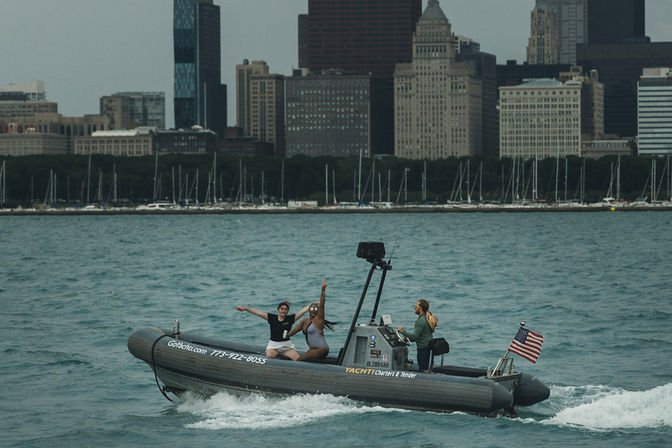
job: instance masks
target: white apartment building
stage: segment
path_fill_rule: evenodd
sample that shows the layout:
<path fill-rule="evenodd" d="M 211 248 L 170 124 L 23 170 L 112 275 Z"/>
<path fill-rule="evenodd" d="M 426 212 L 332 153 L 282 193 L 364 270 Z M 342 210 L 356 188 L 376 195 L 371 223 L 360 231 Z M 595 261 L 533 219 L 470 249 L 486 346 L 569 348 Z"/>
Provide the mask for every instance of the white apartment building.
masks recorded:
<path fill-rule="evenodd" d="M 581 95 L 582 83 L 578 81 L 569 81 L 565 83 L 552 79 L 545 78 L 528 80 L 519 86 L 500 87 L 500 157 L 540 158 L 561 156 L 581 156 Z"/>

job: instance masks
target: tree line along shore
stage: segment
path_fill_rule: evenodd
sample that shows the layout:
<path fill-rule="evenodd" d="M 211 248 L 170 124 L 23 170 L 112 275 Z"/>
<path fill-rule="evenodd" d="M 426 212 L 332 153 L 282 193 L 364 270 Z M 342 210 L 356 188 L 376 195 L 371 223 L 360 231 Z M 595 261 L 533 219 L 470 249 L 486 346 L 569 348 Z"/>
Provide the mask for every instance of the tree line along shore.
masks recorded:
<path fill-rule="evenodd" d="M 296 156 L 288 159 L 268 157 L 243 158 L 218 153 L 214 154 L 169 154 L 134 158 L 94 155 L 0 157 L 0 200 L 4 207 L 29 207 L 36 203 L 67 204 L 115 203 L 128 205 L 162 201 L 191 204 L 217 202 L 260 204 L 267 203 L 285 203 L 289 200 L 315 201 L 319 204 L 385 202 L 402 205 L 410 203 L 439 204 L 462 202 L 500 202 L 532 201 L 536 203 L 552 203 L 562 201 L 598 202 L 607 196 L 628 201 L 659 199 L 670 199 L 670 175 L 669 158 L 625 157 L 603 157 L 597 160 L 574 157 L 524 160 L 475 157 L 451 158 L 432 161 L 412 160 L 389 157 L 370 159 Z"/>

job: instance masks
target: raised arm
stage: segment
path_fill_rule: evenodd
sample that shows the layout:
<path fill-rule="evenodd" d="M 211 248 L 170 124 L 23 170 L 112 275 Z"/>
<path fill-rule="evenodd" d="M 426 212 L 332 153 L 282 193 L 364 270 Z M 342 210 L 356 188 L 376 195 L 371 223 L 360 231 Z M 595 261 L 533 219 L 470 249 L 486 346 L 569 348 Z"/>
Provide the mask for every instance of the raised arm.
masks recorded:
<path fill-rule="evenodd" d="M 322 287 L 319 305 L 317 314 L 315 318 L 313 319 L 313 323 L 318 329 L 323 330 L 324 326 L 325 314 L 326 290 L 328 284 L 324 279 L 322 282 Z"/>
<path fill-rule="evenodd" d="M 295 320 L 300 318 L 301 316 L 307 312 L 310 306 L 310 305 L 311 304 L 307 305 L 298 312 L 295 315 Z"/>
<path fill-rule="evenodd" d="M 302 320 L 292 328 L 288 334 L 288 338 L 289 336 L 290 338 L 295 334 L 302 330 L 305 323 L 308 319 L 309 318 L 305 318 Z"/>
<path fill-rule="evenodd" d="M 265 320 L 268 320 L 268 314 L 265 312 L 260 311 L 253 308 L 246 307 L 242 306 L 238 306 L 235 308 L 239 311 L 246 311 L 259 317 Z"/>

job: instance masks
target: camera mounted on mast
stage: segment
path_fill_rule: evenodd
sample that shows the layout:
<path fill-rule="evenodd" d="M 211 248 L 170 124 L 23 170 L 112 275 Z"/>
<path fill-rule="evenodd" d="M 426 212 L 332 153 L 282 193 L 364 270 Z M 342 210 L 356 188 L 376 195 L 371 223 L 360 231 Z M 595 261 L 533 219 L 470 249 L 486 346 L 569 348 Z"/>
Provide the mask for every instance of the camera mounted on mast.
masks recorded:
<path fill-rule="evenodd" d="M 385 256 L 385 250 L 384 243 L 380 242 L 359 242 L 356 256 L 359 258 L 366 259 L 370 263 L 383 269 L 387 270 L 391 269 L 391 265 L 383 260 Z"/>

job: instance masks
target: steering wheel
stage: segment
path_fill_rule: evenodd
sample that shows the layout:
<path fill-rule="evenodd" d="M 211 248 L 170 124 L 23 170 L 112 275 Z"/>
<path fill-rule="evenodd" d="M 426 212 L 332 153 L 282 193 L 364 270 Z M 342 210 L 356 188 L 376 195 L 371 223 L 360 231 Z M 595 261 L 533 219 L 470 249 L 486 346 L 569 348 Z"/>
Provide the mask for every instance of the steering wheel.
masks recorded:
<path fill-rule="evenodd" d="M 409 338 L 397 330 L 396 329 L 396 334 L 399 341 L 408 346 L 410 346 L 412 342 L 411 342 Z"/>

